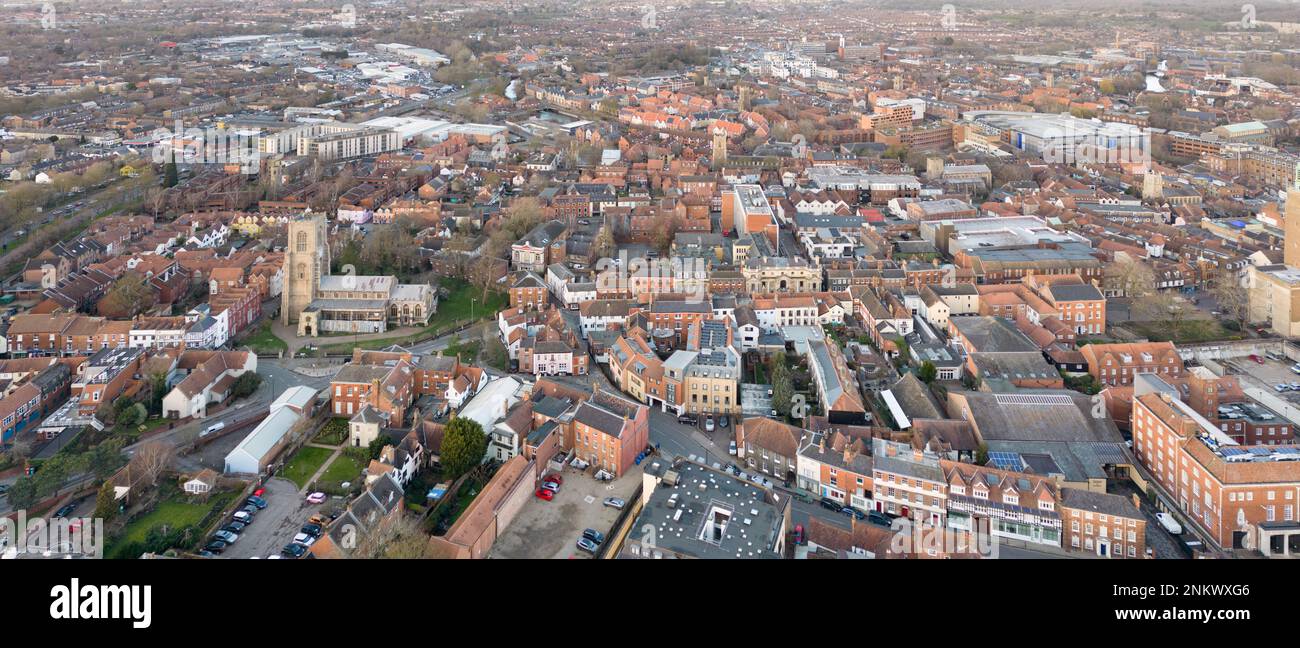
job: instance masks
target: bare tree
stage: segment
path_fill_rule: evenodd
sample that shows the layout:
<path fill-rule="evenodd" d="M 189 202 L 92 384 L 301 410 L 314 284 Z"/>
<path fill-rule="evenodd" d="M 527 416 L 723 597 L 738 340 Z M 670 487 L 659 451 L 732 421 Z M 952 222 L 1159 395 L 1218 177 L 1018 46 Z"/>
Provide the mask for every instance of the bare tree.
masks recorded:
<path fill-rule="evenodd" d="M 171 442 L 160 440 L 146 442 L 137 448 L 130 460 L 129 465 L 133 483 L 145 483 L 150 486 L 156 485 L 159 475 L 170 466 L 177 453 L 176 447 Z"/>
<path fill-rule="evenodd" d="M 1231 270 L 1224 269 L 1214 277 L 1211 292 L 1217 303 L 1218 309 L 1225 317 L 1229 317 L 1236 321 L 1243 328 L 1249 316 L 1249 293 L 1241 278 Z"/>
<path fill-rule="evenodd" d="M 421 529 L 417 521 L 411 516 L 403 515 L 389 524 L 382 524 L 371 533 L 362 538 L 350 556 L 361 559 L 416 559 L 424 557 L 430 536 Z"/>

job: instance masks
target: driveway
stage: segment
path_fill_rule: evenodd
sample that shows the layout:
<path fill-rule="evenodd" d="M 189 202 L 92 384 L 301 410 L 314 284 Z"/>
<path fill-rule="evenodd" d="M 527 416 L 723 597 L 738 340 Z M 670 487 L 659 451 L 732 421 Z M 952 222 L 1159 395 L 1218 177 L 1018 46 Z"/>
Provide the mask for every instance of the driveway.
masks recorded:
<path fill-rule="evenodd" d="M 279 554 L 284 545 L 288 544 L 312 515 L 319 512 L 330 504 L 311 505 L 298 495 L 298 488 L 293 482 L 279 478 L 271 478 L 266 485 L 266 493 L 262 496 L 267 502 L 267 508 L 257 513 L 252 525 L 247 526 L 236 542 L 222 554 L 222 558 L 250 558 L 255 556 L 263 558 Z"/>
<path fill-rule="evenodd" d="M 544 501 L 532 495 L 516 517 L 497 540 L 489 553 L 490 558 L 548 559 L 588 558 L 593 556 L 576 549 L 576 542 L 586 528 L 596 529 L 607 537 L 620 512 L 603 504 L 605 497 L 616 497 L 629 501 L 643 477 L 639 466 L 612 482 L 601 482 L 594 479 L 591 469 L 583 472 L 567 467 L 561 473 L 565 482 L 552 501 Z"/>

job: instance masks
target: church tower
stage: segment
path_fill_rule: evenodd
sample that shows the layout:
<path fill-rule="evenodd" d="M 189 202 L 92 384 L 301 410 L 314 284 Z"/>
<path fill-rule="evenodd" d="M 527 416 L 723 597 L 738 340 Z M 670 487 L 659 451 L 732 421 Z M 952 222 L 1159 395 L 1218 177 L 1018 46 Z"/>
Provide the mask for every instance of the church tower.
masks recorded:
<path fill-rule="evenodd" d="M 727 151 L 728 137 L 725 130 L 719 128 L 714 130 L 712 142 L 712 160 L 715 168 L 718 168 L 727 161 Z"/>
<path fill-rule="evenodd" d="M 1153 201 L 1163 198 L 1163 177 L 1161 173 L 1151 168 L 1143 177 L 1143 181 L 1142 198 L 1149 201 Z"/>
<path fill-rule="evenodd" d="M 281 315 L 283 324 L 296 324 L 301 313 L 318 295 L 320 277 L 329 274 L 331 261 L 326 224 L 323 215 L 306 214 L 287 223 L 287 249 L 285 259 Z"/>

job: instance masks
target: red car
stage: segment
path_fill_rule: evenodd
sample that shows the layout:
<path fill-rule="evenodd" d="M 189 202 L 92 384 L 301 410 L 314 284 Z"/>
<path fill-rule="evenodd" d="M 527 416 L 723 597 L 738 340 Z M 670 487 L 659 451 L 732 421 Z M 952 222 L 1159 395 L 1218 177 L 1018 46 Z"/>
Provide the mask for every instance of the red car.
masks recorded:
<path fill-rule="evenodd" d="M 251 495 L 258 497 L 263 497 L 266 491 L 266 488 L 257 488 Z"/>
<path fill-rule="evenodd" d="M 560 474 L 550 474 L 545 477 L 543 481 L 546 482 L 555 482 L 556 484 L 563 485 L 563 480 Z"/>
<path fill-rule="evenodd" d="M 547 501 L 551 501 L 555 495 L 554 491 L 544 488 L 538 488 L 535 493 L 536 497 Z"/>
<path fill-rule="evenodd" d="M 1265 360 L 1260 356 L 1255 354 L 1250 354 L 1249 359 L 1261 365 L 1265 364 Z"/>
<path fill-rule="evenodd" d="M 804 545 L 806 540 L 805 536 L 804 527 L 801 525 L 795 525 L 794 530 L 794 541 L 796 545 Z"/>

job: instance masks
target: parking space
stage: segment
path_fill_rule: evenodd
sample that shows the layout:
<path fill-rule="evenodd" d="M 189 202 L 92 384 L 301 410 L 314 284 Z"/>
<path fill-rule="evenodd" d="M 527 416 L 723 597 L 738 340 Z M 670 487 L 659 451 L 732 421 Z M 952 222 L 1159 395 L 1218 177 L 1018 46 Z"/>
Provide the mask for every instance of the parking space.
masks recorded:
<path fill-rule="evenodd" d="M 604 482 L 594 479 L 591 469 L 580 471 L 568 467 L 561 473 L 564 483 L 550 502 L 531 496 L 520 512 L 494 544 L 488 556 L 494 558 L 547 559 L 591 558 L 591 555 L 577 549 L 576 544 L 584 529 L 593 528 L 608 537 L 621 511 L 603 504 L 606 498 L 617 497 L 629 502 L 642 478 L 642 471 L 638 467 L 613 482 Z"/>
<path fill-rule="evenodd" d="M 222 558 L 264 558 L 279 554 L 282 548 L 289 543 L 311 516 L 331 506 L 330 501 L 317 505 L 308 504 L 298 493 L 298 487 L 292 482 L 278 477 L 267 481 L 264 497 L 268 507 L 257 513 L 252 524 L 244 529 L 237 541 L 222 554 Z"/>
<path fill-rule="evenodd" d="M 1278 360 L 1262 356 L 1258 356 L 1263 362 L 1262 364 L 1248 357 L 1235 358 L 1222 363 L 1233 372 L 1241 375 L 1249 382 L 1253 382 L 1256 386 L 1273 390 L 1282 398 L 1294 403 L 1300 403 L 1300 390 L 1290 390 L 1283 392 L 1278 392 L 1276 386 L 1281 385 L 1300 384 L 1300 375 L 1292 371 L 1291 367 L 1294 363 L 1286 359 Z"/>

